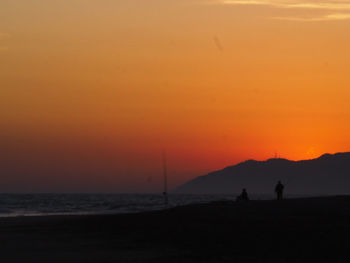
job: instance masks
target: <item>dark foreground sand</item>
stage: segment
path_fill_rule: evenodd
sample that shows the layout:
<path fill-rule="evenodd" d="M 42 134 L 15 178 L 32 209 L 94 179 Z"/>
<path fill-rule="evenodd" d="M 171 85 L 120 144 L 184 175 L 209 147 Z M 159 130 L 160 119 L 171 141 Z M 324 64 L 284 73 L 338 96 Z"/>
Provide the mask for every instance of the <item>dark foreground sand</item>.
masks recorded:
<path fill-rule="evenodd" d="M 350 262 L 350 197 L 328 197 L 277 201 L 253 201 L 246 203 L 220 202 L 202 205 L 193 205 L 161 211 L 136 214 L 99 216 L 67 216 L 16 218 L 0 218 L 0 262 L 106 262 L 276 262 Z"/>

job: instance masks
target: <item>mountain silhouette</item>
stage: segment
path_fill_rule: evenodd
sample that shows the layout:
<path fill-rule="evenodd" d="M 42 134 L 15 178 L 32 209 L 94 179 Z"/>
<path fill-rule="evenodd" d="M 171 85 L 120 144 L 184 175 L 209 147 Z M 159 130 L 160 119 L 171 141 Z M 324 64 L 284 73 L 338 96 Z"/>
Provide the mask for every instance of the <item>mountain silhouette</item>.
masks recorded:
<path fill-rule="evenodd" d="M 230 166 L 218 171 L 212 172 L 206 175 L 198 177 L 182 185 L 175 190 L 176 193 L 211 194 L 235 194 L 240 192 L 243 188 L 247 188 L 249 193 L 264 194 L 272 194 L 277 181 L 281 180 L 285 187 L 286 194 L 308 194 L 313 195 L 342 194 L 346 194 L 350 193 L 350 152 L 346 153 L 325 154 L 316 159 L 296 161 L 278 158 L 264 161 L 248 160 L 233 166 Z"/>

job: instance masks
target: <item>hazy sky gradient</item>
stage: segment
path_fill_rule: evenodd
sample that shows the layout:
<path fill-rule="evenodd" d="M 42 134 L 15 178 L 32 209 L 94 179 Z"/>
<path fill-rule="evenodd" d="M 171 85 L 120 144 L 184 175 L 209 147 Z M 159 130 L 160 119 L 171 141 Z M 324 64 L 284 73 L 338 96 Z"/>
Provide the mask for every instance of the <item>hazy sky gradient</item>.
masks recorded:
<path fill-rule="evenodd" d="M 326 152 L 348 151 L 350 147 L 350 105 L 350 51 L 350 5 L 349 1 L 229 0 L 123 0 L 2 0 L 0 4 L 0 144 L 0 191 L 121 191 L 125 192 L 146 191 L 161 191 L 161 153 L 164 148 L 168 156 L 170 184 L 174 186 L 203 173 L 242 161 L 248 158 L 263 159 L 273 157 L 276 151 L 281 157 L 293 159 L 313 158 Z"/>

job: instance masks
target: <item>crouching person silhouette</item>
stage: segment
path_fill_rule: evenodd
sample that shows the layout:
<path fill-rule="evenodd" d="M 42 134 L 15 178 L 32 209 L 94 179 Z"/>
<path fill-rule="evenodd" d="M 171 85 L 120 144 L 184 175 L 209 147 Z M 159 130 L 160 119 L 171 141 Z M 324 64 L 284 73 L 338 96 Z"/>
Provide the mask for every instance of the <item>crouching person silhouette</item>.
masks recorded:
<path fill-rule="evenodd" d="M 249 199 L 248 194 L 245 188 L 243 190 L 242 188 L 242 192 L 238 197 L 237 195 L 236 201 L 248 201 Z"/>

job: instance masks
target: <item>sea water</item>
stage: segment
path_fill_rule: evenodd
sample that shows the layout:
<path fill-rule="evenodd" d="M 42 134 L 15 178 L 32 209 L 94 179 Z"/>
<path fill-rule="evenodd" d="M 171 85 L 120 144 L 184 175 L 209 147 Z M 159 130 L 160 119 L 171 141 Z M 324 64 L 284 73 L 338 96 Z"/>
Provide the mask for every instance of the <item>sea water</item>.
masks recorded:
<path fill-rule="evenodd" d="M 0 194 L 0 217 L 34 216 L 55 215 L 69 215 L 100 214 L 130 213 L 163 209 L 167 207 L 172 207 L 191 204 L 206 203 L 214 201 L 229 200 L 235 200 L 236 195 L 185 195 L 169 194 L 168 198 L 169 202 L 165 207 L 163 195 L 159 194 Z M 272 196 L 259 196 L 258 199 L 268 199 Z"/>

